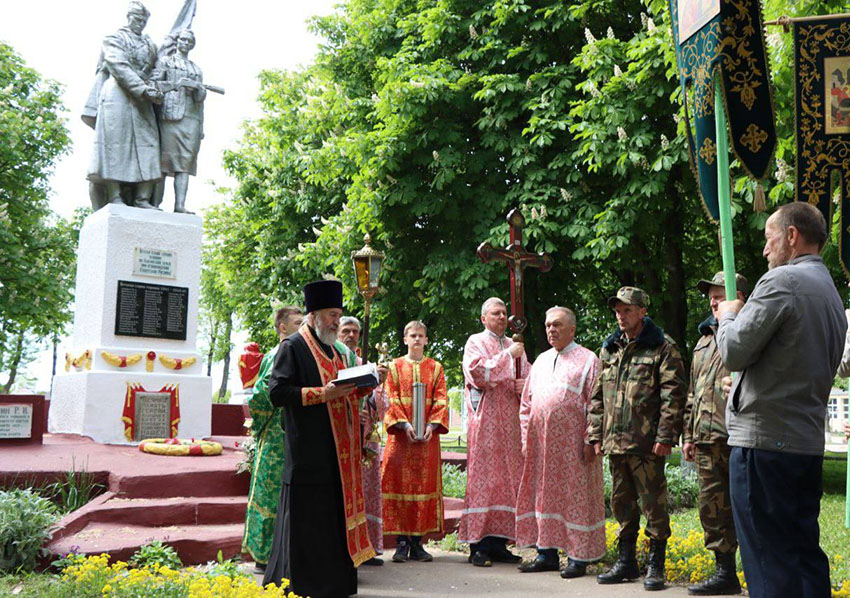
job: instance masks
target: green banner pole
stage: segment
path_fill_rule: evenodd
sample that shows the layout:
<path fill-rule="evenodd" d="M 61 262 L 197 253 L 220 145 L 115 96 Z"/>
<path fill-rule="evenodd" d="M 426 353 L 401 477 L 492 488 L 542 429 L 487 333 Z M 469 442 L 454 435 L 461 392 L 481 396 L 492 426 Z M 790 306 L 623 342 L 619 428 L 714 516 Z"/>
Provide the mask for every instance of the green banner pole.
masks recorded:
<path fill-rule="evenodd" d="M 727 134 L 727 124 L 719 72 L 715 82 L 715 117 L 717 144 L 717 168 L 718 190 L 719 213 L 721 237 L 721 248 L 727 301 L 737 299 L 736 271 L 734 257 L 734 248 L 732 232 L 731 198 L 729 160 L 729 144 Z"/>

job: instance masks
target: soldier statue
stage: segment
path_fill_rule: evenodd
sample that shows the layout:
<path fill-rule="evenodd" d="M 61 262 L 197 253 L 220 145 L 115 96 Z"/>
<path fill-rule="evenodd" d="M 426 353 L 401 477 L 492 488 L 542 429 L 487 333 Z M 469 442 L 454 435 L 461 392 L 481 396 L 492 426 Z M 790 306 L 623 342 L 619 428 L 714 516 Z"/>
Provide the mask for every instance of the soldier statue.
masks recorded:
<path fill-rule="evenodd" d="M 133 207 L 154 208 L 151 200 L 156 182 L 161 178 L 159 135 L 154 106 L 162 101 L 162 94 L 149 79 L 158 58 L 156 46 L 147 35 L 142 35 L 150 14 L 141 2 L 134 0 L 129 5 L 126 26 L 104 39 L 96 72 L 96 79 L 82 116 L 83 121 L 95 129 L 95 142 L 87 177 L 90 183 L 90 196 L 94 208 L 98 209 L 107 203 L 124 203 L 123 196 Z"/>

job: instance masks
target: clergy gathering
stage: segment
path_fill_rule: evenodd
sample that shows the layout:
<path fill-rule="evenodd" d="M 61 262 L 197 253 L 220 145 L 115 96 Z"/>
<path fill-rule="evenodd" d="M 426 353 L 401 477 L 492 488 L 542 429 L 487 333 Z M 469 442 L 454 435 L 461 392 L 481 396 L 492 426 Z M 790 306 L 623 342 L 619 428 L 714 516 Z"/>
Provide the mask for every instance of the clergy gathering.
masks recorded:
<path fill-rule="evenodd" d="M 690 595 L 736 595 L 742 592 L 735 559 L 739 548 L 750 596 L 828 596 L 829 562 L 819 545 L 817 519 L 821 489 L 825 399 L 838 368 L 850 368 L 850 336 L 842 302 L 820 255 L 828 235 L 823 214 L 806 202 L 781 206 L 767 221 L 763 254 L 770 268 L 749 293 L 748 280 L 736 273 L 737 298 L 727 302 L 724 271 L 697 283 L 712 314 L 702 322 L 689 373 L 677 344 L 648 315 L 652 300 L 640 287 L 622 286 L 606 300 L 616 324 L 598 352 L 576 344 L 577 310 L 556 304 L 545 311 L 545 335 L 550 348 L 529 364 L 523 342 L 508 338 L 508 308 L 502 298 L 490 297 L 481 304 L 482 331 L 470 336 L 463 349 L 464 406 L 469 414 L 467 484 L 457 540 L 468 544 L 470 565 L 516 564 L 520 573 L 559 572 L 565 580 L 580 577 L 606 553 L 602 455 L 608 456 L 612 481 L 611 510 L 619 526 L 616 562 L 595 578 L 598 584 L 621 584 L 642 578 L 645 591 L 664 590 L 666 544 L 670 535 L 665 460 L 680 443 L 684 459 L 695 463 L 699 480 L 699 511 L 706 547 L 715 554 L 716 572 L 709 580 L 687 587 Z M 349 596 L 357 594 L 357 566 L 383 566 L 384 535 L 395 539 L 391 563 L 435 560 L 421 543 L 426 534 L 443 531 L 439 436 L 448 432 L 446 379 L 440 363 L 425 355 L 429 328 L 413 319 L 402 330 L 407 353 L 378 368 L 368 383 L 347 383 L 337 374 L 358 364 L 360 321 L 344 314 L 342 282 L 319 279 L 304 286 L 304 307 L 282 307 L 274 317 L 281 347 L 264 359 L 249 407 L 257 419 L 278 407 L 284 433 L 276 448 L 263 438 L 254 471 L 264 472 L 266 454 L 274 476 L 284 462 L 280 484 L 261 485 L 262 477 L 254 477 L 244 542 L 269 584 L 288 579 L 299 596 Z M 645 571 L 635 558 L 642 514 L 650 546 Z M 384 425 L 387 440 L 366 458 L 376 425 Z M 524 561 L 510 546 L 535 549 L 535 557 Z"/>
<path fill-rule="evenodd" d="M 749 596 L 753 598 L 850 598 L 850 13 L 845 0 L 322 0 L 295 2 L 202 3 L 195 0 L 93 0 L 80 4 L 30 0 L 7 5 L 0 20 L 0 597 L 37 598 L 534 598 L 542 596 Z"/>

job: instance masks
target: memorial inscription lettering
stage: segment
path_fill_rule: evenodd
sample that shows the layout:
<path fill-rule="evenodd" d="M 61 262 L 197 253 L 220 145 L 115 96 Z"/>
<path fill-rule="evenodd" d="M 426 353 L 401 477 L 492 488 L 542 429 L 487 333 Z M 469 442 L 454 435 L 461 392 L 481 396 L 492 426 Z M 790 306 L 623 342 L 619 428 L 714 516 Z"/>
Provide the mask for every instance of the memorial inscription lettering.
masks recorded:
<path fill-rule="evenodd" d="M 118 280 L 118 284 L 115 335 L 186 340 L 188 304 L 188 288 Z"/>
<path fill-rule="evenodd" d="M 30 438 L 32 434 L 32 424 L 33 412 L 32 405 L 28 404 L 2 404 L 0 407 L 0 439 L 21 438 Z"/>
<path fill-rule="evenodd" d="M 161 250 L 140 248 L 136 247 L 134 254 L 134 265 L 133 274 L 136 275 L 166 278 L 175 278 L 175 265 L 176 257 L 174 252 Z"/>
<path fill-rule="evenodd" d="M 135 416 L 134 441 L 157 438 L 171 438 L 170 405 L 171 393 L 153 392 L 137 392 L 135 406 Z"/>

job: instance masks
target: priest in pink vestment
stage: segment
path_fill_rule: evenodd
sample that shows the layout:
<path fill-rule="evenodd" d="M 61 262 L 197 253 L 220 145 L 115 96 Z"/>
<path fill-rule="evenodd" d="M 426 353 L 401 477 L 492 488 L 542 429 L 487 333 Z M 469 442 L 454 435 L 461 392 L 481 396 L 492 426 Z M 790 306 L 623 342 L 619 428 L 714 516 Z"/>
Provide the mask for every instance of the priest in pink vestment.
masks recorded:
<path fill-rule="evenodd" d="M 564 579 L 585 575 L 587 563 L 601 558 L 605 551 L 605 526 L 602 462 L 585 440 L 590 399 L 599 368 L 599 360 L 593 352 L 575 343 L 576 319 L 572 310 L 554 306 L 545 313 L 547 339 L 552 348 L 537 357 L 523 391 L 520 410 L 524 464 L 516 510 L 517 546 L 536 546 L 538 554 L 535 560 L 519 565 L 522 572 L 554 571 L 559 568 L 558 549 L 565 551 L 569 561 L 560 574 Z"/>
<path fill-rule="evenodd" d="M 522 468 L 521 437 L 519 418 L 519 400 L 529 368 L 522 343 L 515 343 L 505 336 L 507 321 L 506 306 L 501 299 L 493 297 L 483 303 L 480 318 L 486 330 L 470 337 L 465 345 L 463 361 L 465 403 L 468 415 L 467 485 L 458 538 L 470 544 L 470 562 L 477 566 L 491 566 L 492 561 L 518 563 L 521 559 L 506 548 L 507 541 L 515 541 L 516 500 Z M 516 359 L 521 359 L 521 377 L 516 376 Z"/>

